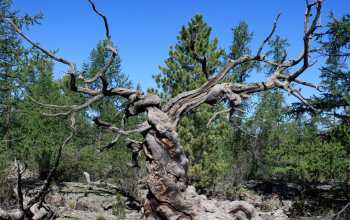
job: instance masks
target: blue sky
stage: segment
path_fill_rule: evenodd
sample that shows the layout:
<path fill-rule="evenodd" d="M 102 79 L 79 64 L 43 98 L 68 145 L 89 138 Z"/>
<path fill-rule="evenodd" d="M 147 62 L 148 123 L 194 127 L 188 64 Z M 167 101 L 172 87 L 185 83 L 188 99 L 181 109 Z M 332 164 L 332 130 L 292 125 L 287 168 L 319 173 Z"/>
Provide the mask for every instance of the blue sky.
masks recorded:
<path fill-rule="evenodd" d="M 305 0 L 252 0 L 248 1 L 240 0 L 174 0 L 170 1 L 158 0 L 130 0 L 126 1 L 94 0 L 97 6 L 108 18 L 113 40 L 119 50 L 122 61 L 123 70 L 135 84 L 139 83 L 143 89 L 157 86 L 151 76 L 159 72 L 158 68 L 167 56 L 169 47 L 176 43 L 176 37 L 182 25 L 186 24 L 192 16 L 198 13 L 202 14 L 209 25 L 213 28 L 212 36 L 218 38 L 220 47 L 228 50 L 232 38 L 231 29 L 241 21 L 246 21 L 249 25 L 250 30 L 254 32 L 254 38 L 250 46 L 255 49 L 270 31 L 274 17 L 280 12 L 282 13 L 276 33 L 289 39 L 290 46 L 288 51 L 291 57 L 298 54 L 302 47 L 303 15 L 305 11 Z M 30 37 L 43 46 L 50 49 L 59 49 L 59 55 L 71 60 L 80 65 L 88 60 L 89 53 L 104 36 L 104 29 L 101 19 L 94 14 L 86 0 L 13 0 L 13 8 L 25 13 L 33 14 L 41 11 L 45 15 L 42 24 L 31 28 L 27 33 Z M 329 12 L 333 11 L 337 17 L 350 12 L 350 0 L 326 0 L 324 6 L 321 20 L 322 24 L 326 23 Z M 317 81 L 317 66 L 304 74 L 302 78 L 313 81 Z M 57 65 L 55 69 L 55 74 L 58 78 L 64 74 L 65 66 Z M 254 73 L 250 81 L 261 80 L 263 76 Z M 306 90 L 307 95 L 312 95 L 312 91 Z"/>

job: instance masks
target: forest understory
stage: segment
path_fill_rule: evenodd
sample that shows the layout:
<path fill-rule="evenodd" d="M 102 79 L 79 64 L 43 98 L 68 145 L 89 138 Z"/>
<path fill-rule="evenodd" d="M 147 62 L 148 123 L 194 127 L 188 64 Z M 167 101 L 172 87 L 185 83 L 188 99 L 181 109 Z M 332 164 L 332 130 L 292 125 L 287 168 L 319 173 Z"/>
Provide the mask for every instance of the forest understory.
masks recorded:
<path fill-rule="evenodd" d="M 231 201 L 238 200 L 247 202 L 255 207 L 258 211 L 259 215 L 263 220 L 312 219 L 347 219 L 349 212 L 343 207 L 350 206 L 346 197 L 346 187 L 342 184 L 331 183 L 315 184 L 298 184 L 279 180 L 269 181 L 259 181 L 251 180 L 237 187 L 234 194 L 229 196 L 219 192 L 208 195 L 202 194 L 201 196 L 215 201 L 219 205 L 225 204 L 229 206 Z M 61 182 L 53 185 L 45 200 L 45 205 L 55 212 L 46 219 L 80 219 L 93 220 L 98 219 L 115 220 L 122 219 L 135 220 L 142 219 L 143 215 L 142 206 L 142 201 L 147 193 L 147 187 L 140 182 L 136 187 L 133 192 L 130 192 L 122 186 L 118 186 L 104 181 L 92 181 L 89 174 L 85 173 L 84 182 Z M 0 200 L 3 208 L 7 210 L 13 210 L 17 208 L 16 191 L 12 189 L 17 177 L 9 175 L 7 179 L 6 184 L 1 186 L 3 192 Z M 23 183 L 23 190 L 27 196 L 34 195 L 43 182 L 28 171 L 24 174 Z M 191 186 L 191 190 L 195 191 L 195 187 Z M 43 213 L 47 214 L 47 210 L 43 210 Z M 210 212 L 210 206 L 207 211 Z"/>

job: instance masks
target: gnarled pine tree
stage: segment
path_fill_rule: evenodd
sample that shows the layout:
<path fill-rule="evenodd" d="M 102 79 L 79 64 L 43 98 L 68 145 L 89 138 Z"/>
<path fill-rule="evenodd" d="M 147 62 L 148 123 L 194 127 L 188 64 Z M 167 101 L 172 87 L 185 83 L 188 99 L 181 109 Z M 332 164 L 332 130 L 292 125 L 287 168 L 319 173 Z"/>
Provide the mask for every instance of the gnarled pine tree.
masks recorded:
<path fill-rule="evenodd" d="M 317 0 L 313 3 L 307 2 L 304 25 L 303 47 L 300 55 L 292 59 L 286 59 L 281 62 L 269 61 L 262 53 L 265 45 L 271 38 L 276 28 L 277 18 L 271 31 L 254 55 L 243 55 L 234 59 L 228 59 L 222 69 L 210 77 L 206 69 L 208 60 L 204 54 L 197 53 L 194 41 L 189 42 L 189 47 L 193 49 L 192 56 L 202 64 L 202 74 L 206 75 L 207 80 L 198 88 L 180 93 L 168 100 L 165 104 L 161 104 L 161 98 L 154 94 L 144 94 L 140 91 L 126 88 L 112 88 L 106 79 L 106 74 L 117 54 L 116 49 L 112 46 L 110 33 L 106 17 L 97 10 L 93 2 L 89 0 L 93 9 L 104 21 L 107 43 L 105 49 L 111 52 L 110 61 L 91 78 L 86 78 L 76 69 L 76 65 L 72 62 L 55 54 L 35 43 L 21 31 L 11 19 L 6 19 L 16 31 L 20 35 L 36 48 L 58 62 L 65 64 L 69 67 L 68 74 L 70 78 L 70 89 L 87 97 L 84 103 L 77 105 L 56 106 L 51 104 L 37 103 L 51 111 L 47 116 L 58 117 L 65 117 L 71 120 L 72 133 L 68 136 L 61 148 L 70 140 L 74 133 L 75 113 L 82 110 L 106 97 L 119 96 L 127 99 L 127 105 L 125 111 L 125 118 L 144 114 L 146 119 L 143 123 L 131 130 L 127 130 L 96 118 L 94 120 L 96 125 L 121 135 L 128 135 L 134 133 L 141 133 L 144 138 L 143 142 L 128 139 L 130 148 L 134 153 L 143 152 L 146 158 L 146 164 L 148 172 L 146 183 L 148 187 L 148 193 L 144 201 L 144 220 L 180 219 L 260 219 L 253 206 L 245 202 L 220 202 L 209 200 L 197 194 L 187 183 L 187 176 L 188 160 L 183 150 L 177 131 L 177 127 L 182 117 L 204 103 L 212 105 L 219 102 L 225 101 L 229 103 L 233 111 L 246 99 L 252 94 L 262 91 L 277 88 L 285 90 L 296 97 L 302 102 L 309 105 L 298 89 L 293 86 L 297 84 L 305 86 L 317 87 L 310 83 L 302 81 L 298 78 L 310 65 L 310 42 L 317 27 L 322 5 L 322 0 Z M 244 84 L 224 81 L 231 69 L 251 62 L 259 62 L 266 63 L 274 67 L 274 71 L 263 82 L 249 83 Z M 49 187 L 50 177 L 53 169 L 39 193 L 29 201 L 23 201 L 20 189 L 18 190 L 20 215 L 13 215 L 13 219 L 21 219 L 16 216 L 24 216 L 31 207 L 37 203 L 42 204 L 45 193 Z M 0 217 L 9 214 L 0 209 Z M 90 87 L 98 81 L 99 87 Z M 20 187 L 20 166 L 18 166 L 19 182 Z M 311 10 L 315 10 L 312 17 Z M 57 163 L 61 159 L 57 156 Z"/>

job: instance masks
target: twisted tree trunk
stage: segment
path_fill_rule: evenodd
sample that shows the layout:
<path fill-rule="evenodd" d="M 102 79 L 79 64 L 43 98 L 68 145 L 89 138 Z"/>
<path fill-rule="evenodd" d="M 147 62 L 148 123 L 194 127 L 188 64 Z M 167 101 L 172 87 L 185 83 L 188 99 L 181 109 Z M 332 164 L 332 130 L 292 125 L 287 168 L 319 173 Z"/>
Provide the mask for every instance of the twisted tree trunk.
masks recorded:
<path fill-rule="evenodd" d="M 147 108 L 148 122 L 152 127 L 144 133 L 145 141 L 143 148 L 147 157 L 146 161 L 148 170 L 147 183 L 149 191 L 144 203 L 144 208 L 145 220 L 178 219 L 221 219 L 225 220 L 234 219 L 258 219 L 256 212 L 254 207 L 244 202 L 221 202 L 208 200 L 205 196 L 201 196 L 196 193 L 193 187 L 187 185 L 187 174 L 188 160 L 184 152 L 177 134 L 172 122 L 168 115 L 158 108 L 153 106 Z"/>

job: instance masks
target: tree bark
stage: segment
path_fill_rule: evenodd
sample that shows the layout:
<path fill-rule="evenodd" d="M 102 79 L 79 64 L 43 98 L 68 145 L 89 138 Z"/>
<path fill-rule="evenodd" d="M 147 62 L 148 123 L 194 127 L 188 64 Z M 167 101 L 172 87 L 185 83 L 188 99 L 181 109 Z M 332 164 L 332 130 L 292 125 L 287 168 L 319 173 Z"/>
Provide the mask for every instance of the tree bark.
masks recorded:
<path fill-rule="evenodd" d="M 214 200 L 208 200 L 205 196 L 197 194 L 192 186 L 187 186 L 187 174 L 188 160 L 184 152 L 178 136 L 171 120 L 169 116 L 158 108 L 154 107 L 147 107 L 148 122 L 152 127 L 144 133 L 145 141 L 143 147 L 147 158 L 146 161 L 148 171 L 147 184 L 149 191 L 144 202 L 144 220 L 181 219 L 185 220 L 216 219 L 259 219 L 253 206 L 243 202 L 221 202 Z"/>

